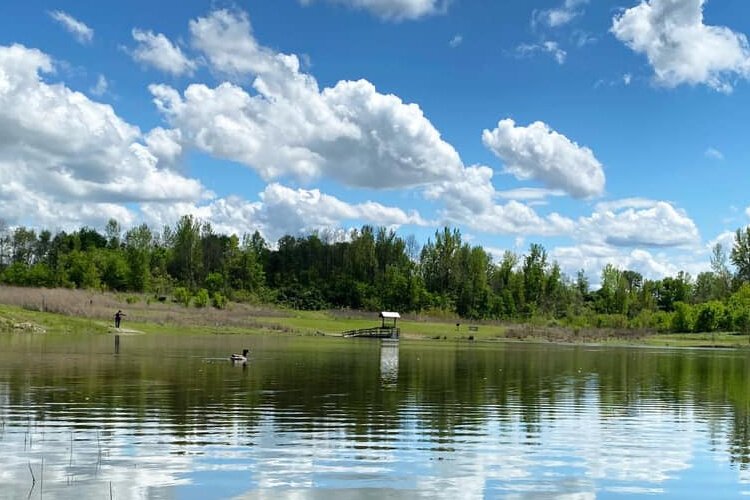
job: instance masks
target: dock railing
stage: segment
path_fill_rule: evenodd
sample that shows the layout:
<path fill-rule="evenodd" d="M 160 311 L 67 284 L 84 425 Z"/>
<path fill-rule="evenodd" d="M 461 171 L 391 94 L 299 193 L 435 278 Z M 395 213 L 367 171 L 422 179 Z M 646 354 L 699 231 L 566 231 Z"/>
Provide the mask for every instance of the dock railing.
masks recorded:
<path fill-rule="evenodd" d="M 382 327 L 377 327 L 352 330 L 346 331 L 342 333 L 342 337 L 359 337 L 382 338 L 399 338 L 400 332 L 400 328 L 388 327 Z"/>

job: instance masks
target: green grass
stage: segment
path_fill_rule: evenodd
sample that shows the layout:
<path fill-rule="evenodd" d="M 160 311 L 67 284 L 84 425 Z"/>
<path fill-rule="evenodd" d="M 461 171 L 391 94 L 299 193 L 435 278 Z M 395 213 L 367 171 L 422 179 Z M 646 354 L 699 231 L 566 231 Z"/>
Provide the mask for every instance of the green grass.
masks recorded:
<path fill-rule="evenodd" d="M 708 333 L 668 334 L 660 334 L 644 339 L 645 345 L 660 346 L 683 347 L 721 347 L 726 348 L 731 347 L 738 348 L 736 347 L 745 348 L 750 347 L 748 336 L 733 333 L 717 332 L 714 334 Z"/>
<path fill-rule="evenodd" d="M 349 318 L 338 318 L 326 312 L 297 311 L 292 317 L 257 317 L 256 320 L 283 328 L 288 328 L 303 333 L 315 333 L 320 332 L 329 335 L 338 335 L 345 331 L 379 326 L 381 322 L 374 312 L 371 319 Z M 477 340 L 495 339 L 499 337 L 504 337 L 504 327 L 497 325 L 478 325 L 477 331 L 468 331 L 469 324 L 462 322 L 458 330 L 454 322 L 430 321 L 399 320 L 398 324 L 403 338 L 424 338 L 447 337 L 447 339 L 465 339 L 471 336 Z"/>
<path fill-rule="evenodd" d="M 106 333 L 109 327 L 102 322 L 87 318 L 80 318 L 67 316 L 59 314 L 33 311 L 14 306 L 0 305 L 0 323 L 5 331 L 14 331 L 12 330 L 25 331 L 23 330 L 14 326 L 25 322 L 41 328 L 45 331 L 52 333 Z"/>

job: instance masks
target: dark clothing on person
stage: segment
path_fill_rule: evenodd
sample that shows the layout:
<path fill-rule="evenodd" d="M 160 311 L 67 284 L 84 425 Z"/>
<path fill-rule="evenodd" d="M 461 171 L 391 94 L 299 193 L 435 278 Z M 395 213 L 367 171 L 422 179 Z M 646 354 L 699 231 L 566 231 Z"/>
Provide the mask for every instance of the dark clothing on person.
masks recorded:
<path fill-rule="evenodd" d="M 114 317 L 115 321 L 115 326 L 116 328 L 120 328 L 121 319 L 125 314 L 121 312 L 123 311 L 118 310 Z"/>

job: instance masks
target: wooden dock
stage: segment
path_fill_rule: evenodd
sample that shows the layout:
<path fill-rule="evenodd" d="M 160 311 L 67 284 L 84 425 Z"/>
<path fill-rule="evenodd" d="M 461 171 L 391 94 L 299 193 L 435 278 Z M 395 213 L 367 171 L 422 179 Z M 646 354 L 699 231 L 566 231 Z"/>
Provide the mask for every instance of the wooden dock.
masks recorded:
<path fill-rule="evenodd" d="M 359 329 L 346 331 L 342 333 L 342 336 L 348 338 L 360 337 L 384 339 L 398 339 L 400 334 L 400 329 L 396 327 L 383 327 L 378 327 Z"/>

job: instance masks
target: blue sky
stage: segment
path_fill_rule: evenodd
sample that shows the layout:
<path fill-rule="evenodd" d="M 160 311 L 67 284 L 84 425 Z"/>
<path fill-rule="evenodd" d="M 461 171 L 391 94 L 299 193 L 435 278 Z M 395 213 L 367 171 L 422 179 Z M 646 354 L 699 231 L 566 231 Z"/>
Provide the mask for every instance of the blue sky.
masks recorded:
<path fill-rule="evenodd" d="M 532 241 L 542 243 L 569 275 L 583 267 L 593 279 L 606 262 L 653 277 L 706 270 L 710 247 L 718 241 L 731 246 L 731 231 L 747 225 L 746 165 L 750 160 L 744 124 L 750 89 L 750 5 L 740 0 L 572 0 L 481 2 L 476 0 L 368 0 L 180 1 L 101 3 L 33 1 L 0 4 L 0 216 L 9 224 L 64 229 L 86 224 L 101 229 L 111 216 L 127 227 L 144 221 L 157 228 L 191 212 L 221 231 L 241 233 L 259 230 L 269 239 L 318 230 L 337 238 L 363 223 L 391 226 L 424 242 L 442 224 L 460 227 L 465 237 L 499 254 L 506 249 L 523 252 Z"/>

